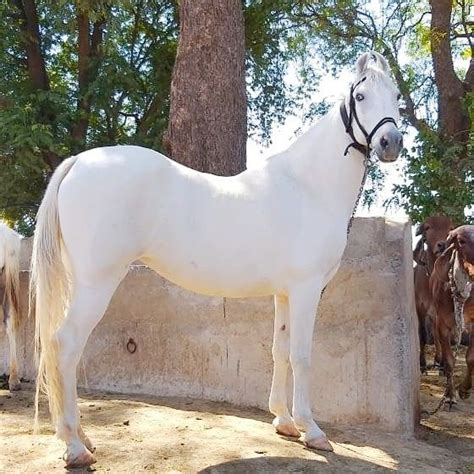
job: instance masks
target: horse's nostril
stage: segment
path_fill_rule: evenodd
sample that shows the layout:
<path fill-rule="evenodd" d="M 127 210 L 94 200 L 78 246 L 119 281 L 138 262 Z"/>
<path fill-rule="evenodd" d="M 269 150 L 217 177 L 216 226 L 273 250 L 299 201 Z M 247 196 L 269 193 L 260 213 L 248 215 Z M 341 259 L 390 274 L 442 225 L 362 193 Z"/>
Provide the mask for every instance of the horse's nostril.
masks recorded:
<path fill-rule="evenodd" d="M 400 136 L 398 143 L 400 148 L 403 148 L 403 136 Z"/>
<path fill-rule="evenodd" d="M 382 148 L 385 149 L 387 148 L 389 143 L 387 139 L 384 137 L 382 137 L 380 141 Z"/>

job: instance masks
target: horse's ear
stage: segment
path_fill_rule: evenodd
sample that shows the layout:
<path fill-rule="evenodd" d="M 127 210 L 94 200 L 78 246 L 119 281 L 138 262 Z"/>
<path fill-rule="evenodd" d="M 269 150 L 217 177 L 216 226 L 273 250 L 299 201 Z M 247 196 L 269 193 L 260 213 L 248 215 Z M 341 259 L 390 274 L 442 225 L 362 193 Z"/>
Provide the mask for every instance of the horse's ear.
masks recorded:
<path fill-rule="evenodd" d="M 357 59 L 356 66 L 356 70 L 358 75 L 360 75 L 364 73 L 367 68 L 367 66 L 371 57 L 371 53 L 364 53 Z"/>
<path fill-rule="evenodd" d="M 371 51 L 371 55 L 375 63 L 385 72 L 389 72 L 389 65 L 385 58 L 379 53 L 375 51 Z"/>

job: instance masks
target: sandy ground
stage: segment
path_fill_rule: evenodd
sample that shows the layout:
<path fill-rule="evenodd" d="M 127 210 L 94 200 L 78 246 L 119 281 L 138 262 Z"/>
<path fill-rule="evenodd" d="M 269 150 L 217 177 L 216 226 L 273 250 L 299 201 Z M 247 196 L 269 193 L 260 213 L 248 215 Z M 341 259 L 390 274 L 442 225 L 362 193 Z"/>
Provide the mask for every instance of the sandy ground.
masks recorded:
<path fill-rule="evenodd" d="M 339 426 L 323 426 L 334 445 L 335 453 L 319 453 L 306 449 L 300 442 L 280 437 L 273 432 L 270 415 L 264 411 L 234 407 L 227 404 L 188 399 L 124 396 L 113 394 L 81 394 L 80 405 L 85 430 L 97 446 L 96 456 L 98 461 L 89 471 L 119 473 L 152 472 L 259 473 L 299 472 L 382 472 L 397 470 L 402 472 L 431 473 L 441 472 L 474 473 L 474 394 L 468 401 L 461 401 L 451 412 L 444 410 L 422 422 L 415 439 L 406 439 L 373 430 L 369 427 Z M 32 435 L 33 414 L 32 391 L 28 384 L 24 384 L 24 390 L 11 394 L 6 390 L 0 390 L 0 473 L 64 472 L 62 457 L 64 447 L 54 436 L 44 411 L 39 435 Z M 441 378 L 435 373 L 423 377 L 421 400 L 422 408 L 430 410 L 435 407 L 442 394 Z"/>

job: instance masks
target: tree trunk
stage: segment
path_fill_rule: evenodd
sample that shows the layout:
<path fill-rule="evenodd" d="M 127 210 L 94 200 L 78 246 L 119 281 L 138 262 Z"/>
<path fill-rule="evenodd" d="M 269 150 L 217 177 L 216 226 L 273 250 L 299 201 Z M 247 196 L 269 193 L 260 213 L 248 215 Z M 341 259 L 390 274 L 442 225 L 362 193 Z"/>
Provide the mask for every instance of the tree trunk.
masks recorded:
<path fill-rule="evenodd" d="M 178 51 L 171 86 L 171 102 L 169 126 L 164 142 L 165 149 L 176 161 L 198 170 L 220 175 L 234 175 L 244 170 L 246 162 L 246 137 L 247 105 L 245 75 L 245 46 L 244 21 L 241 0 L 180 0 L 180 33 Z"/>
<path fill-rule="evenodd" d="M 438 107 L 440 130 L 443 135 L 460 142 L 466 142 L 468 131 L 468 118 L 464 110 L 462 102 L 465 92 L 462 82 L 457 76 L 454 67 L 452 56 L 450 35 L 451 29 L 452 0 L 431 0 L 432 15 L 431 20 L 431 50 L 433 62 L 435 80 L 438 91 Z"/>
<path fill-rule="evenodd" d="M 106 20 L 103 16 L 93 24 L 92 35 L 90 32 L 90 24 L 88 12 L 78 8 L 77 20 L 78 30 L 78 77 L 79 95 L 77 107 L 79 116 L 73 124 L 71 130 L 71 135 L 74 141 L 73 152 L 83 151 L 86 143 L 87 129 L 88 131 L 91 108 L 90 93 L 89 88 L 91 83 L 95 80 L 98 70 L 97 60 L 99 56 L 99 51 L 103 37 L 102 31 Z"/>

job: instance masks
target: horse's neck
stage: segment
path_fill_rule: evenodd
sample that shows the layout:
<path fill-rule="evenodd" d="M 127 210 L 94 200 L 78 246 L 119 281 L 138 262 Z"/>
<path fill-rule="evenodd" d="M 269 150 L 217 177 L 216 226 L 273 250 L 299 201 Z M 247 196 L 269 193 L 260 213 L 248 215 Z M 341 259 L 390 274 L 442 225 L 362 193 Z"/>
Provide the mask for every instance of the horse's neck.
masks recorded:
<path fill-rule="evenodd" d="M 309 188 L 319 195 L 323 193 L 325 197 L 324 202 L 334 203 L 334 210 L 340 211 L 342 215 L 348 218 L 351 214 L 356 200 L 364 173 L 364 158 L 361 153 L 350 147 L 348 155 L 344 156 L 345 149 L 352 141 L 346 132 L 339 111 L 339 107 L 335 107 L 315 125 L 296 141 L 287 151 L 287 165 L 292 173 Z"/>

